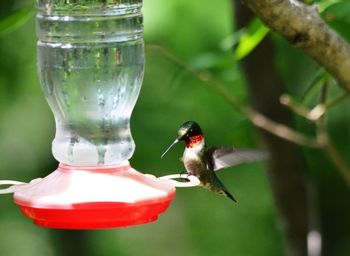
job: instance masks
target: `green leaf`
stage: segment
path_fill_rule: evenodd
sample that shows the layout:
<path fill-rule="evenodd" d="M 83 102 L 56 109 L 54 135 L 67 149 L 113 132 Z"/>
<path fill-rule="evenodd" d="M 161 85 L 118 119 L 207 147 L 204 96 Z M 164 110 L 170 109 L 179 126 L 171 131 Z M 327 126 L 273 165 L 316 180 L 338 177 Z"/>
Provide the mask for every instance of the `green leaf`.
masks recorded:
<path fill-rule="evenodd" d="M 338 2 L 334 4 L 327 7 L 322 13 L 322 15 L 326 21 L 330 21 L 339 20 L 346 21 L 344 22 L 350 23 L 350 2 L 346 1 L 347 2 Z"/>
<path fill-rule="evenodd" d="M 236 59 L 239 60 L 243 58 L 252 52 L 258 44 L 262 41 L 269 31 L 269 30 L 270 29 L 263 25 L 261 21 L 260 20 L 256 18 L 251 21 L 245 29 L 241 37 L 237 47 L 234 54 Z"/>
<path fill-rule="evenodd" d="M 322 12 L 322 16 L 329 26 L 330 26 L 335 30 L 349 42 L 350 42 L 350 2 L 338 2 L 328 7 Z"/>
<path fill-rule="evenodd" d="M 321 13 L 330 6 L 336 4 L 336 3 L 345 2 L 349 0 L 319 0 L 315 1 L 316 2 L 314 3 L 318 5 L 317 6 L 318 9 Z"/>
<path fill-rule="evenodd" d="M 23 8 L 25 9 L 20 9 L 12 13 L 4 18 L 0 20 L 0 36 L 3 36 L 8 33 L 12 31 L 17 29 L 26 23 L 33 14 L 34 13 L 33 9 Z"/>

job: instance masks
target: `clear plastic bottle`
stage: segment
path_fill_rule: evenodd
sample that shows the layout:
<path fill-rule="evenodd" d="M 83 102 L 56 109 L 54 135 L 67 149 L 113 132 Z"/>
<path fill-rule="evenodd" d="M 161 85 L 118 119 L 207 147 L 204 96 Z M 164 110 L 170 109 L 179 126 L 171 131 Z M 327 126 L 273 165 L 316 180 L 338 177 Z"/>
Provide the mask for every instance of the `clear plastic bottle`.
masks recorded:
<path fill-rule="evenodd" d="M 112 165 L 126 161 L 132 156 L 135 146 L 130 132 L 129 121 L 141 87 L 144 69 L 143 20 L 141 12 L 142 0 L 37 0 L 37 7 L 38 65 L 40 81 L 47 100 L 55 116 L 56 128 L 56 134 L 52 147 L 54 157 L 61 163 L 78 166 Z"/>

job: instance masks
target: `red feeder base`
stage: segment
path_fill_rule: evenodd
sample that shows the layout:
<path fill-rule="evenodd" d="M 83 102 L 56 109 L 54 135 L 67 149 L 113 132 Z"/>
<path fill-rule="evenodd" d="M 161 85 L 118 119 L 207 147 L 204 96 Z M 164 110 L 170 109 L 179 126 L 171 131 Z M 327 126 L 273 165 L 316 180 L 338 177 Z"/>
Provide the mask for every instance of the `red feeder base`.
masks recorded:
<path fill-rule="evenodd" d="M 137 205 L 127 204 L 124 205 L 116 203 L 97 203 L 91 204 L 87 207 L 80 205 L 74 209 L 43 209 L 24 206 L 19 205 L 19 208 L 26 217 L 31 218 L 36 225 L 49 228 L 66 229 L 100 229 L 120 227 L 124 227 L 149 223 L 158 219 L 158 215 L 165 211 L 170 204 L 171 200 L 150 204 L 141 204 Z"/>
<path fill-rule="evenodd" d="M 61 164 L 57 170 L 43 179 L 33 184 L 31 183 L 26 187 L 16 192 L 14 198 L 15 202 L 26 217 L 31 218 L 36 225 L 49 228 L 66 229 L 98 229 L 124 227 L 148 223 L 157 220 L 159 214 L 163 213 L 169 206 L 171 201 L 175 196 L 175 188 L 168 183 L 158 180 L 154 177 L 142 174 L 131 168 L 128 164 L 109 167 L 98 168 L 86 167 L 73 167 Z M 103 189 L 97 190 L 101 185 Z M 92 190 L 91 184 L 95 184 Z"/>

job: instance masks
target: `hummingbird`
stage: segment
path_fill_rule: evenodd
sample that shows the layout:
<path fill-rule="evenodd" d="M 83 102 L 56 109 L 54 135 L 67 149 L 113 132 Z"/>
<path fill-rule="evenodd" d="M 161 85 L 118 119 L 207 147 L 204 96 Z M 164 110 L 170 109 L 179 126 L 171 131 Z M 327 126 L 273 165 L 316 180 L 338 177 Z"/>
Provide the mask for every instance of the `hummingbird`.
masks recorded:
<path fill-rule="evenodd" d="M 221 181 L 220 181 L 215 172 L 220 169 L 235 166 L 241 164 L 266 159 L 267 153 L 255 150 L 249 150 L 232 147 L 207 147 L 204 139 L 204 135 L 199 125 L 193 121 L 187 121 L 180 126 L 178 130 L 178 135 L 174 142 L 172 143 L 162 155 L 161 158 L 177 143 L 182 140 L 185 144 L 185 148 L 182 159 L 188 175 L 195 175 L 199 180 L 201 186 L 213 192 L 226 196 L 236 203 L 236 200 Z"/>

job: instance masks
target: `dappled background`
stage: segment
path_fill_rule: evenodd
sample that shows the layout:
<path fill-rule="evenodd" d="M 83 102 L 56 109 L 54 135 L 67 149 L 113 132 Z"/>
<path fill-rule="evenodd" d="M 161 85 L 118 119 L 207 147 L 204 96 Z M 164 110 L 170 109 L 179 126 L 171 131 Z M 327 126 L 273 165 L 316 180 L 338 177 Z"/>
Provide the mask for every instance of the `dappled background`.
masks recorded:
<path fill-rule="evenodd" d="M 132 133 L 136 144 L 136 150 L 131 162 L 135 169 L 158 176 L 185 171 L 180 159 L 184 146 L 178 145 L 161 160 L 160 155 L 175 138 L 178 126 L 187 120 L 196 120 L 205 131 L 207 145 L 230 145 L 249 148 L 264 148 L 253 126 L 246 116 L 232 106 L 216 89 L 192 73 L 204 71 L 222 85 L 243 104 L 250 105 L 244 77 L 237 59 L 243 56 L 233 50 L 238 38 L 235 28 L 233 4 L 229 1 L 145 0 L 143 9 L 146 47 L 146 63 L 144 83 L 131 120 Z M 154 223 L 130 228 L 94 231 L 65 231 L 44 229 L 33 225 L 29 219 L 24 218 L 12 201 L 12 195 L 0 196 L 0 254 L 8 256 L 14 255 L 39 256 L 64 255 L 219 255 L 286 255 L 286 250 L 282 235 L 283 223 L 279 220 L 266 172 L 264 163 L 253 163 L 220 171 L 218 175 L 239 202 L 235 205 L 228 199 L 199 188 L 178 189 L 176 197 L 169 209 Z M 32 1 L 1 1 L 0 6 L 1 29 L 0 40 L 0 179 L 28 181 L 34 178 L 46 176 L 56 168 L 57 164 L 51 153 L 51 142 L 54 136 L 54 119 L 41 91 L 36 68 L 36 40 Z M 349 191 L 340 175 L 319 150 L 302 147 L 304 175 L 312 202 L 312 224 L 325 232 L 324 238 L 330 245 L 330 255 L 347 255 L 350 251 L 350 208 Z M 285 85 L 286 92 L 310 107 L 318 103 L 320 85 L 308 86 L 325 71 L 297 49 L 293 48 L 284 40 L 273 34 L 276 68 Z M 328 129 L 335 144 L 345 159 L 349 156 L 349 102 L 343 99 L 328 111 Z M 314 126 L 300 117 L 293 116 L 297 129 L 313 137 Z M 342 92 L 330 81 L 330 94 L 337 96 Z M 24 7 L 29 9 L 12 16 L 7 16 Z"/>

